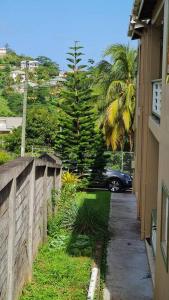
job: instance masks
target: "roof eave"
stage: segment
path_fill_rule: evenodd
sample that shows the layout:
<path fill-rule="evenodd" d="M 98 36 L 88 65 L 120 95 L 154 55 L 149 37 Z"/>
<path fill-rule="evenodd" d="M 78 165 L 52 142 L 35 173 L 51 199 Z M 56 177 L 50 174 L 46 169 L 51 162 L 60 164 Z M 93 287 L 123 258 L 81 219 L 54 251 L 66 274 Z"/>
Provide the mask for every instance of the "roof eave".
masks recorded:
<path fill-rule="evenodd" d="M 140 20 L 142 23 L 142 21 L 148 24 L 152 17 L 152 15 L 153 9 L 156 3 L 156 0 L 135 0 L 133 5 L 132 14 L 130 17 L 130 20 L 128 32 L 128 36 L 132 38 L 132 39 L 136 39 L 136 38 L 137 34 L 136 35 L 134 38 L 133 38 L 135 30 L 135 26 L 137 26 L 137 22 L 139 24 Z M 139 34 L 138 36 L 137 38 L 139 38 Z"/>

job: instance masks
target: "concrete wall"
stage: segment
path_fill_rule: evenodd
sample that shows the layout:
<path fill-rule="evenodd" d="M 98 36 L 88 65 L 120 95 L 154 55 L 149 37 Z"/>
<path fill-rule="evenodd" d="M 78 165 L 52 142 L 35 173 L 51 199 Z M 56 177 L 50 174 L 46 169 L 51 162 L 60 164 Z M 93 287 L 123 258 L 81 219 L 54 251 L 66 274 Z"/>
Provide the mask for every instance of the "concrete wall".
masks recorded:
<path fill-rule="evenodd" d="M 60 187 L 61 162 L 58 160 L 52 162 L 47 160 L 35 160 L 32 158 L 21 158 L 0 167 L 0 300 L 16 300 L 22 289 L 23 285 L 26 281 L 31 280 L 32 274 L 32 263 L 38 249 L 39 245 L 43 243 L 47 236 L 47 215 L 52 213 L 51 193 L 52 189 L 59 189 Z"/>

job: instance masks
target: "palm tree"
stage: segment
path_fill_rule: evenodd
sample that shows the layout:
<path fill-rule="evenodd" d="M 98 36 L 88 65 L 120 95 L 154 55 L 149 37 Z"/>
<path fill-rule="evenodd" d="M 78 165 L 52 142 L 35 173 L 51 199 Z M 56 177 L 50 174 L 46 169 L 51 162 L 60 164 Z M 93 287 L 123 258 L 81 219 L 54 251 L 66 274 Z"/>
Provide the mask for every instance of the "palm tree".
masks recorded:
<path fill-rule="evenodd" d="M 126 135 L 130 144 L 130 150 L 134 149 L 133 148 L 133 127 L 135 107 L 136 89 L 136 80 L 137 58 L 137 51 L 133 49 L 128 46 L 120 44 L 115 44 L 107 48 L 104 54 L 104 57 L 110 57 L 110 62 L 104 60 L 99 63 L 95 70 L 96 81 L 95 82 L 95 91 L 99 90 L 101 96 L 97 104 L 98 109 L 100 113 L 101 119 L 101 124 L 104 130 L 106 139 L 107 145 L 112 147 L 113 150 L 120 146 L 122 148 L 124 147 Z"/>

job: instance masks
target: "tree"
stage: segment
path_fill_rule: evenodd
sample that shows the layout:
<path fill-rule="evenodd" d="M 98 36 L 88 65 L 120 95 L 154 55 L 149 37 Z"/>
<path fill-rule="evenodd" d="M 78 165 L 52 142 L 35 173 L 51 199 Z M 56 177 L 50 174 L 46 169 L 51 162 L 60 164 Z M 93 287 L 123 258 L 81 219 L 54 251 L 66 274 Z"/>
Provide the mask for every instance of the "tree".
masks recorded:
<path fill-rule="evenodd" d="M 14 129 L 12 133 L 5 136 L 5 149 L 8 151 L 16 154 L 19 155 L 21 150 L 21 127 L 17 127 L 19 128 Z"/>
<path fill-rule="evenodd" d="M 118 147 L 123 148 L 126 142 L 126 137 L 130 144 L 130 150 L 134 149 L 133 148 L 133 127 L 135 107 L 135 102 L 136 92 L 135 88 L 136 82 L 137 56 L 136 50 L 131 48 L 128 46 L 119 44 L 115 44 L 107 48 L 104 54 L 105 56 L 109 56 L 112 62 L 103 61 L 95 68 L 94 73 L 96 77 L 95 88 L 97 94 L 98 90 L 101 96 L 99 101 L 98 108 L 101 113 L 101 119 L 105 134 L 107 143 L 114 150 Z"/>
<path fill-rule="evenodd" d="M 8 104 L 5 98 L 1 96 L 0 97 L 0 117 L 3 117 L 12 116 L 13 114 L 9 107 L 8 108 Z"/>
<path fill-rule="evenodd" d="M 26 134 L 27 142 L 27 150 L 30 150 L 31 145 L 32 146 L 43 147 L 47 147 L 53 149 L 55 144 L 56 135 L 58 130 L 58 121 L 57 112 L 55 111 L 51 112 L 47 109 L 49 108 L 41 107 L 43 108 L 35 108 L 31 109 L 28 111 L 27 124 Z"/>
<path fill-rule="evenodd" d="M 84 171 L 89 169 L 92 165 L 94 158 L 96 149 L 95 148 L 95 120 L 96 118 L 93 107 L 93 100 L 92 91 L 90 85 L 90 80 L 88 74 L 86 70 L 86 66 L 81 64 L 81 56 L 83 55 L 80 50 L 84 47 L 79 46 L 76 41 L 74 46 L 70 48 L 69 57 L 67 58 L 68 62 L 68 66 L 70 70 L 67 74 L 65 85 L 61 92 L 59 120 L 60 131 L 59 131 L 56 145 L 56 149 L 60 152 L 63 159 L 67 161 L 67 163 L 74 163 L 77 168 L 79 173 L 83 173 Z"/>
<path fill-rule="evenodd" d="M 54 149 L 56 137 L 56 135 L 58 131 L 58 120 L 57 113 L 56 111 L 50 112 L 49 113 L 48 109 L 43 107 L 44 108 L 36 108 L 30 109 L 29 108 L 27 117 L 26 136 L 26 151 L 29 152 L 31 151 L 32 147 L 44 149 L 45 148 L 50 149 Z M 21 139 L 21 127 L 16 129 L 10 135 L 6 137 L 6 140 L 7 150 L 18 154 L 20 153 Z"/>
<path fill-rule="evenodd" d="M 22 109 L 23 101 L 23 95 L 16 92 L 12 90 L 8 90 L 10 91 L 4 91 L 4 95 L 7 100 L 8 106 L 11 111 L 12 111 L 13 115 L 17 116 L 21 116 L 22 114 L 23 107 Z"/>
<path fill-rule="evenodd" d="M 54 77 L 58 75 L 59 73 L 59 67 L 57 63 L 52 61 L 51 59 L 45 56 L 39 56 L 35 59 L 38 61 L 39 61 L 40 65 L 37 69 L 36 72 L 38 81 L 39 80 L 48 80 L 52 77 Z"/>

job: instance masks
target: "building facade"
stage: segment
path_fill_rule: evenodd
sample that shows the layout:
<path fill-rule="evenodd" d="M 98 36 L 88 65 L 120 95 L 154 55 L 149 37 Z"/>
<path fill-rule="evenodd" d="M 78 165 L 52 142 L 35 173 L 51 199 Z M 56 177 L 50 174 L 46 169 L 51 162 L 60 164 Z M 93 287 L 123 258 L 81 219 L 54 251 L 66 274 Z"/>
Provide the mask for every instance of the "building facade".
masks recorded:
<path fill-rule="evenodd" d="M 154 285 L 154 300 L 169 300 L 169 0 L 135 0 L 130 21 L 129 30 L 130 38 L 138 40 L 138 63 L 137 86 L 136 128 L 135 172 L 135 190 L 138 206 L 138 215 L 141 221 L 141 238 L 146 240 L 149 257 L 151 257 L 151 264 L 154 269 L 153 281 Z"/>

